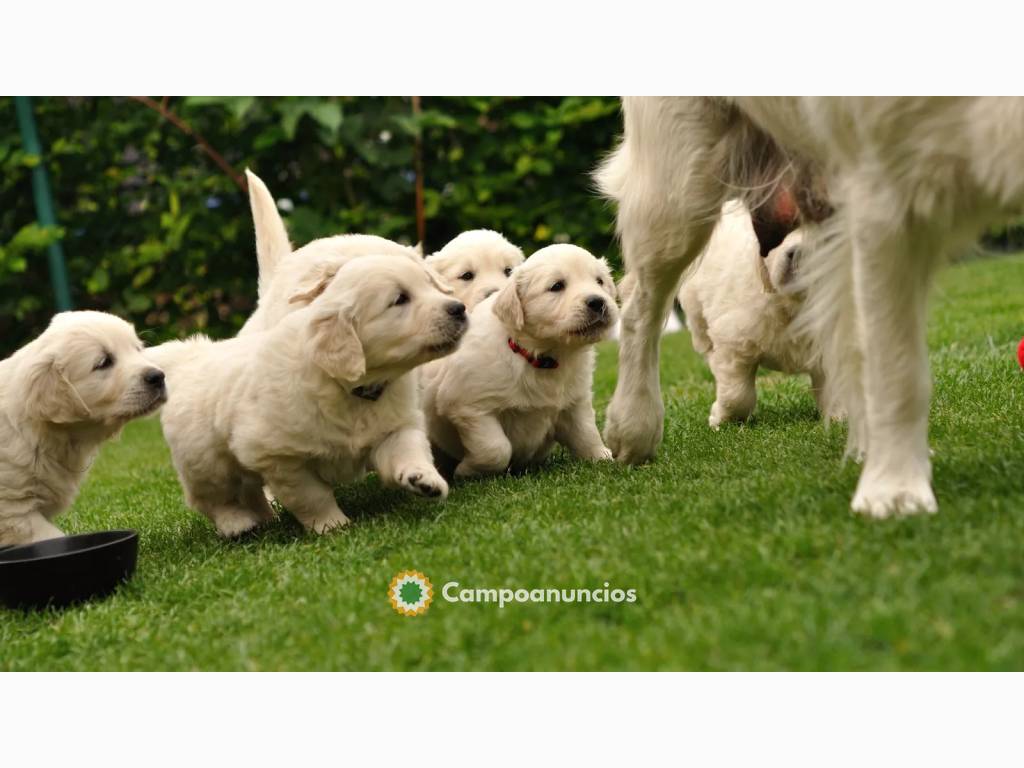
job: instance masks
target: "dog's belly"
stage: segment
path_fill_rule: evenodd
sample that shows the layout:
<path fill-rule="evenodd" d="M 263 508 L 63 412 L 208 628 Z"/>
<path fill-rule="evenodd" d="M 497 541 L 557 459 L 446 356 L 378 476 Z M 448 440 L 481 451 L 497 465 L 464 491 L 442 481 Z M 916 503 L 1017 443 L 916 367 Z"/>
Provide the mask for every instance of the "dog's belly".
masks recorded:
<path fill-rule="evenodd" d="M 503 411 L 500 416 L 501 425 L 512 447 L 511 467 L 518 469 L 542 461 L 553 450 L 557 409 L 539 409 L 527 411 L 519 410 Z"/>

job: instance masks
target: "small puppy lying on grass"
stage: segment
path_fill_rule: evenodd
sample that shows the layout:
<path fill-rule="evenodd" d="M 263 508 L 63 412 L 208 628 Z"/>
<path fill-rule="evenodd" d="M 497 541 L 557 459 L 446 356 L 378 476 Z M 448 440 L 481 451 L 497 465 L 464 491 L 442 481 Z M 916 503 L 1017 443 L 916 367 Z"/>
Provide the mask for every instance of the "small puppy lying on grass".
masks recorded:
<path fill-rule="evenodd" d="M 128 421 L 157 409 L 167 399 L 163 373 L 143 356 L 143 346 L 131 325 L 112 315 L 89 311 L 58 313 L 41 336 L 0 363 L 0 546 L 27 544 L 64 535 L 51 521 L 72 503 L 103 441 L 117 435 Z"/>
<path fill-rule="evenodd" d="M 419 258 L 414 262 L 387 256 L 369 256 L 351 260 L 318 286 L 311 304 L 283 317 L 274 328 L 215 343 L 203 337 L 161 345 L 148 352 L 165 368 L 173 396 L 161 415 L 164 432 L 189 505 L 206 515 L 224 538 L 240 535 L 273 516 L 263 491 L 263 484 L 308 530 L 322 533 L 350 522 L 336 504 L 332 486 L 360 478 L 368 468 L 376 469 L 383 483 L 427 496 L 446 497 L 447 484 L 434 468 L 411 369 L 454 351 L 467 326 L 465 308 L 438 283 Z"/>
<path fill-rule="evenodd" d="M 418 263 L 423 261 L 420 251 L 374 235 L 352 234 L 321 238 L 293 251 L 282 219 L 267 187 L 256 175 L 247 170 L 250 204 L 254 223 L 259 275 L 257 308 L 240 330 L 239 335 L 273 328 L 284 315 L 314 299 L 316 291 L 327 283 L 340 267 L 353 259 L 368 256 L 394 256 Z"/>
<path fill-rule="evenodd" d="M 470 330 L 454 355 L 425 367 L 421 373 L 428 430 L 433 445 L 458 462 L 455 477 L 500 473 L 510 468 L 519 469 L 545 459 L 557 441 L 581 458 L 593 460 L 612 458 L 597 430 L 592 402 L 592 378 L 595 359 L 594 343 L 605 337 L 617 318 L 614 284 L 606 262 L 573 245 L 554 245 L 541 249 L 514 270 L 505 287 L 479 304 L 472 312 Z"/>
<path fill-rule="evenodd" d="M 512 270 L 524 261 L 523 252 L 497 232 L 489 230 L 472 230 L 461 233 L 437 252 L 427 257 L 427 263 L 438 271 L 452 286 L 456 296 L 470 310 L 487 297 L 499 291 L 507 282 Z"/>
<path fill-rule="evenodd" d="M 756 405 L 755 376 L 759 366 L 792 374 L 808 372 L 819 408 L 823 408 L 824 376 L 815 360 L 809 340 L 792 332 L 792 322 L 802 304 L 802 297 L 793 288 L 802 257 L 800 229 L 792 232 L 762 259 L 749 211 L 741 201 L 735 200 L 723 204 L 722 215 L 696 268 L 684 277 L 678 296 L 695 348 L 707 361 L 716 380 L 716 398 L 709 414 L 709 425 L 716 430 L 726 420 L 744 421 L 750 417 Z"/>

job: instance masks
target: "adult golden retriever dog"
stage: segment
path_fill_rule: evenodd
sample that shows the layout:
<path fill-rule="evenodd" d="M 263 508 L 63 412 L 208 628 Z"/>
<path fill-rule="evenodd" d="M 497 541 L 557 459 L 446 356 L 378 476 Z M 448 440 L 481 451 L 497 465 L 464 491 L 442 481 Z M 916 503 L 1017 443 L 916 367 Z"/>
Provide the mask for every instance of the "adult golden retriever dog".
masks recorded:
<path fill-rule="evenodd" d="M 618 386 L 606 417 L 605 440 L 620 461 L 633 464 L 653 458 L 662 436 L 664 410 L 658 385 L 658 342 L 660 329 L 681 272 L 703 250 L 725 199 L 745 190 L 759 223 L 778 221 L 775 190 L 790 189 L 803 226 L 825 219 L 818 228 L 806 226 L 810 242 L 802 278 L 808 297 L 800 322 L 819 349 L 830 398 L 850 417 L 850 452 L 863 457 L 863 468 L 851 507 L 873 517 L 936 511 L 927 438 L 930 382 L 925 335 L 927 299 L 932 275 L 948 254 L 969 245 L 985 227 L 1000 223 L 1021 210 L 1024 199 L 1024 99 L 991 97 L 846 97 L 684 98 L 650 97 L 624 99 L 624 139 L 595 175 L 603 192 L 618 203 L 618 230 L 635 287 L 623 313 Z M 761 226 L 762 252 L 776 244 L 786 230 Z"/>

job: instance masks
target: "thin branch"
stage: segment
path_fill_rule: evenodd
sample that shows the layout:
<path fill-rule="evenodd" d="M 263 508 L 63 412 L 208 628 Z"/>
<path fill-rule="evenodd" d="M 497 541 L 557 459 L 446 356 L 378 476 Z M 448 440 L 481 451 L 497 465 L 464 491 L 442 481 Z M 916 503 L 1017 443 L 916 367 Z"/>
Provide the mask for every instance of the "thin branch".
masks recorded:
<path fill-rule="evenodd" d="M 247 185 L 243 176 L 235 171 L 233 167 L 212 146 L 185 121 L 167 107 L 166 98 L 161 104 L 147 96 L 132 96 L 131 98 L 157 113 L 184 133 L 194 139 L 203 152 L 236 184 L 243 193 L 247 193 Z"/>

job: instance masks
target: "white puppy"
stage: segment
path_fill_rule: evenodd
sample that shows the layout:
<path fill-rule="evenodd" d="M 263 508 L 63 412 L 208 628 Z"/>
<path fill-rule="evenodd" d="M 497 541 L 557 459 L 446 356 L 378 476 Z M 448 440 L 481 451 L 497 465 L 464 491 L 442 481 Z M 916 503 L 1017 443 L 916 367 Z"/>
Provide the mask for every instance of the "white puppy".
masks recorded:
<path fill-rule="evenodd" d="M 349 522 L 335 501 L 332 485 L 360 478 L 367 469 L 375 468 L 383 483 L 429 496 L 447 496 L 447 484 L 434 468 L 419 406 L 416 380 L 408 373 L 416 366 L 453 351 L 466 327 L 465 307 L 440 288 L 427 269 L 390 256 L 355 258 L 339 269 L 309 305 L 282 318 L 273 329 L 216 343 L 204 338 L 166 344 L 148 351 L 165 368 L 173 395 L 162 414 L 163 427 L 188 503 L 213 521 L 222 537 L 238 536 L 271 517 L 271 512 L 262 490 L 264 483 L 307 529 L 321 533 Z"/>
<path fill-rule="evenodd" d="M 927 298 L 932 276 L 948 254 L 971 244 L 986 227 L 1005 222 L 1024 208 L 1024 99 L 995 97 L 757 97 L 729 99 L 637 97 L 624 100 L 624 141 L 596 175 L 603 192 L 618 202 L 618 224 L 627 270 L 636 274 L 635 290 L 624 308 L 617 389 L 608 410 L 605 436 L 619 460 L 632 463 L 652 458 L 661 440 L 664 411 L 658 383 L 658 334 L 682 270 L 704 249 L 724 200 L 738 188 L 753 190 L 752 198 L 765 198 L 775 184 L 792 190 L 810 246 L 803 277 L 808 298 L 798 323 L 808 328 L 821 352 L 829 399 L 850 418 L 849 452 L 865 457 L 852 508 L 873 517 L 936 511 L 927 435 L 931 386 L 926 341 Z M 752 209 L 758 221 L 777 219 L 770 205 Z M 824 221 L 818 232 L 806 225 Z"/>
<path fill-rule="evenodd" d="M 0 363 L 0 545 L 24 544 L 64 535 L 50 521 L 71 505 L 102 442 L 116 435 L 128 421 L 158 408 L 166 398 L 164 374 L 143 356 L 143 346 L 131 325 L 112 315 L 89 311 L 58 313 L 42 335 Z"/>
<path fill-rule="evenodd" d="M 285 315 L 315 298 L 317 288 L 324 286 L 340 267 L 352 259 L 367 256 L 395 256 L 417 263 L 422 262 L 421 251 L 374 235 L 350 234 L 317 239 L 296 250 L 292 250 L 283 220 L 266 185 L 254 174 L 247 170 L 250 204 L 254 223 L 259 274 L 257 308 L 240 330 L 239 335 L 272 328 Z"/>
<path fill-rule="evenodd" d="M 617 318 L 614 284 L 606 262 L 573 245 L 552 245 L 538 251 L 513 271 L 511 280 L 499 292 L 480 303 L 472 312 L 469 332 L 456 354 L 423 368 L 428 432 L 434 445 L 459 462 L 455 474 L 460 477 L 503 472 L 510 467 L 521 468 L 546 458 L 556 441 L 580 457 L 591 460 L 612 458 L 597 430 L 592 402 L 592 377 L 595 359 L 594 343 L 605 337 Z"/>
<path fill-rule="evenodd" d="M 497 232 L 489 230 L 471 230 L 458 235 L 439 251 L 427 257 L 427 263 L 437 270 L 452 286 L 456 296 L 470 309 L 492 294 L 504 287 L 513 269 L 524 261 L 523 252 Z"/>
<path fill-rule="evenodd" d="M 802 257 L 800 229 L 791 233 L 762 259 L 748 208 L 742 201 L 732 200 L 723 205 L 722 216 L 694 270 L 686 275 L 678 294 L 695 349 L 708 363 L 716 382 L 716 397 L 709 416 L 709 425 L 716 430 L 723 421 L 747 419 L 753 412 L 756 402 L 755 376 L 759 366 L 793 374 L 806 373 L 811 375 L 813 391 L 822 411 L 824 379 L 808 339 L 794 330 L 792 322 L 801 304 L 801 295 L 794 286 Z"/>

